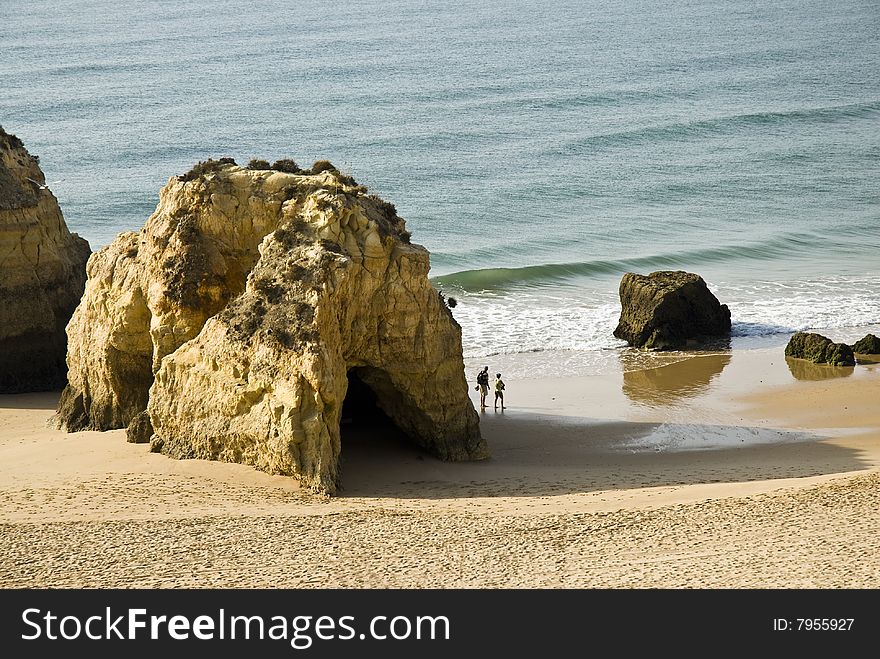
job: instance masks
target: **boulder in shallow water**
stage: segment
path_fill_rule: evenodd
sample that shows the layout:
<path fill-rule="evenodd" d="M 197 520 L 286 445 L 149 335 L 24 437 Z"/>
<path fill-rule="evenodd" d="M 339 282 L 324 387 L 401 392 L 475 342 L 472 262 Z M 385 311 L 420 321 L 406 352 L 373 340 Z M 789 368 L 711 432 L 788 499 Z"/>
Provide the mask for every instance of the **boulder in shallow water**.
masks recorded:
<path fill-rule="evenodd" d="M 867 334 L 866 336 L 851 346 L 853 352 L 858 354 L 871 355 L 876 355 L 880 354 L 880 338 L 872 334 Z"/>
<path fill-rule="evenodd" d="M 838 366 L 853 366 L 855 361 L 852 349 L 848 345 L 841 343 L 835 343 L 821 334 L 798 332 L 792 336 L 785 349 L 785 356 L 809 360 L 815 363 L 825 363 Z"/>
<path fill-rule="evenodd" d="M 613 333 L 615 337 L 625 340 L 632 346 L 659 350 L 678 349 L 709 338 L 729 335 L 731 326 L 730 311 L 726 305 L 720 304 L 699 275 L 680 271 L 659 271 L 646 276 L 632 273 L 625 274 L 621 281 L 619 291 L 622 310 L 618 326 Z"/>
<path fill-rule="evenodd" d="M 90 252 L 88 243 L 77 235 L 69 232 L 56 199 L 48 188 L 36 157 L 30 155 L 18 138 L 7 133 L 0 126 L 0 394 L 61 389 L 66 381 L 66 325 L 84 290 L 86 265 Z"/>
<path fill-rule="evenodd" d="M 296 476 L 315 491 L 332 493 L 338 485 L 341 447 L 340 419 L 351 379 L 370 388 L 380 409 L 416 443 L 447 461 L 489 457 L 465 381 L 460 327 L 428 279 L 429 253 L 411 241 L 393 206 L 371 195 L 331 167 L 314 173 L 244 168 L 219 160 L 170 181 L 161 192 L 160 205 L 140 232 L 122 234 L 92 259 L 85 298 L 70 323 L 70 380 L 57 419 L 67 429 L 128 427 L 130 442 L 150 439 L 152 449 L 176 458 L 204 458 L 249 464 L 270 473 Z"/>

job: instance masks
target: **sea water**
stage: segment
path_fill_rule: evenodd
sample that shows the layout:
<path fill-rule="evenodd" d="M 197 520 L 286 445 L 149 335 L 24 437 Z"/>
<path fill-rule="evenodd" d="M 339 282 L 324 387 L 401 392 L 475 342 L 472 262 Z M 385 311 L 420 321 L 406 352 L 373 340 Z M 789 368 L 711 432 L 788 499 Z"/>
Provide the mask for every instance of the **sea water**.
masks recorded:
<path fill-rule="evenodd" d="M 137 230 L 151 214 L 166 179 L 209 157 L 293 158 L 303 166 L 325 157 L 396 206 L 417 241 L 431 250 L 433 284 L 455 300 L 468 363 L 505 355 L 548 374 L 587 372 L 603 366 L 620 343 L 611 335 L 619 313 L 617 287 L 622 273 L 678 268 L 700 273 L 732 313 L 735 343 L 815 327 L 840 340 L 880 322 L 880 2 L 866 1 L 616 0 L 437 2 L 388 1 L 271 3 L 242 0 L 28 0 L 0 0 L 0 123 L 37 154 L 70 227 L 99 248 L 123 230 Z"/>

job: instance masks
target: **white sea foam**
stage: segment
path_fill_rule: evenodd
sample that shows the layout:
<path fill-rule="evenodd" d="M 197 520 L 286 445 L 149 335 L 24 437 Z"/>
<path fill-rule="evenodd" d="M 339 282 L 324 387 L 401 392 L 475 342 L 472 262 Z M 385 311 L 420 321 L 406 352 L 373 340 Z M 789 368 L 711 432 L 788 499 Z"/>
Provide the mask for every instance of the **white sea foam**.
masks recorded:
<path fill-rule="evenodd" d="M 541 366 L 558 375 L 586 374 L 603 371 L 616 350 L 626 344 L 612 336 L 621 311 L 616 291 L 571 286 L 498 293 L 460 295 L 453 313 L 462 326 L 465 359 L 473 362 L 489 356 L 499 362 L 499 357 L 544 352 L 567 352 L 570 356 L 563 367 L 551 365 Z M 862 277 L 834 277 L 788 282 L 761 281 L 743 284 L 710 283 L 710 287 L 731 309 L 733 346 L 746 347 L 782 343 L 795 331 L 822 330 L 835 340 L 851 342 L 864 335 L 866 329 L 880 325 L 880 276 L 869 275 Z"/>
<path fill-rule="evenodd" d="M 869 275 L 864 277 L 825 277 L 813 280 L 785 282 L 760 281 L 746 285 L 732 286 L 720 285 L 716 291 L 719 298 L 728 302 L 732 312 L 732 336 L 750 336 L 820 329 L 841 329 L 859 327 L 880 323 L 880 275 Z"/>
<path fill-rule="evenodd" d="M 797 442 L 815 439 L 807 433 L 778 430 L 769 428 L 760 428 L 733 426 L 717 426 L 697 424 L 682 424 L 666 423 L 660 425 L 647 435 L 631 438 L 615 446 L 616 450 L 634 452 L 670 452 L 734 448 L 754 445 Z"/>

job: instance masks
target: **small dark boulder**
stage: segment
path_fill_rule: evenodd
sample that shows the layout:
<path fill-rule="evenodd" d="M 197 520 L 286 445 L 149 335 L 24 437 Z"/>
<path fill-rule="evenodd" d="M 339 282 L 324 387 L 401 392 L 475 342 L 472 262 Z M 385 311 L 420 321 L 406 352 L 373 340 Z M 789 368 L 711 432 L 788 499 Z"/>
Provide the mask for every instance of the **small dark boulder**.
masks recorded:
<path fill-rule="evenodd" d="M 133 417 L 127 427 L 126 433 L 128 442 L 133 443 L 149 443 L 154 433 L 154 432 L 148 412 L 144 410 Z"/>
<path fill-rule="evenodd" d="M 631 346 L 659 350 L 671 350 L 683 348 L 692 342 L 729 335 L 731 326 L 730 311 L 726 305 L 720 304 L 699 275 L 682 271 L 659 271 L 646 276 L 627 272 L 621 280 L 619 291 L 622 310 L 618 326 L 614 331 L 614 336 L 627 341 Z"/>
<path fill-rule="evenodd" d="M 815 363 L 825 363 L 838 366 L 851 366 L 855 364 L 853 350 L 846 344 L 833 342 L 829 339 L 819 334 L 798 332 L 792 336 L 785 350 L 785 356 L 809 360 Z"/>
<path fill-rule="evenodd" d="M 858 354 L 873 355 L 880 354 L 880 338 L 872 334 L 867 334 L 866 336 L 851 346 L 853 352 Z"/>

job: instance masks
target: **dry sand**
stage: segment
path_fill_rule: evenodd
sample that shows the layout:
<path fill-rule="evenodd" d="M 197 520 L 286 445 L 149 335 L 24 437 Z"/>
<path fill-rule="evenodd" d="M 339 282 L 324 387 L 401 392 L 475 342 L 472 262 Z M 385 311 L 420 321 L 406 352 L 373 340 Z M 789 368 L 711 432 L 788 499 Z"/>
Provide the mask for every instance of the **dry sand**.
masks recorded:
<path fill-rule="evenodd" d="M 783 360 L 776 348 L 690 357 L 671 355 L 665 365 L 645 370 L 625 354 L 620 373 L 599 377 L 507 382 L 508 410 L 484 412 L 482 427 L 493 453 L 491 461 L 448 465 L 423 454 L 387 428 L 367 429 L 344 437 L 342 493 L 331 500 L 301 491 L 290 478 L 263 474 L 245 466 L 195 460 L 175 461 L 125 442 L 124 432 L 64 434 L 47 428 L 58 394 L 0 396 L 0 586 L 10 587 L 860 587 L 880 586 L 880 560 L 875 549 L 880 517 L 880 365 L 836 369 Z"/>

